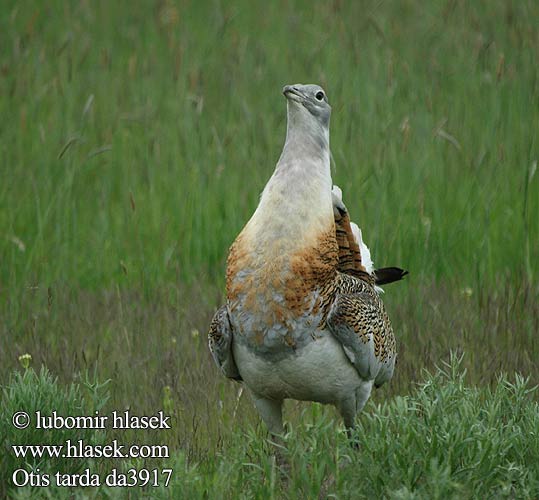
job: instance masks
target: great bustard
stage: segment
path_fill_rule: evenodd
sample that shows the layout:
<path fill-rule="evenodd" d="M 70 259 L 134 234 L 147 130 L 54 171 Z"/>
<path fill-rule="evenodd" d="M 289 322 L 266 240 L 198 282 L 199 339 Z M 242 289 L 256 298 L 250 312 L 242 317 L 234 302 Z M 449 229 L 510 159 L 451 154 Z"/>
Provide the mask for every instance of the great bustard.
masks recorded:
<path fill-rule="evenodd" d="M 216 363 L 225 376 L 242 382 L 250 389 L 257 409 L 272 434 L 282 434 L 282 402 L 287 398 L 333 404 L 339 409 L 348 431 L 354 426 L 354 419 L 369 398 L 373 385 L 379 386 L 392 377 L 397 356 L 392 328 L 377 290 L 377 278 L 360 230 L 352 224 L 338 188 L 333 188 L 330 170 L 329 127 L 331 109 L 324 91 L 319 85 L 285 86 L 283 92 L 287 99 L 288 121 L 285 145 L 275 170 L 263 192 L 257 209 L 230 248 L 226 278 L 227 303 L 217 311 L 210 326 L 209 346 Z M 387 268 L 380 271 L 378 285 L 401 279 L 407 273 L 398 268 Z"/>

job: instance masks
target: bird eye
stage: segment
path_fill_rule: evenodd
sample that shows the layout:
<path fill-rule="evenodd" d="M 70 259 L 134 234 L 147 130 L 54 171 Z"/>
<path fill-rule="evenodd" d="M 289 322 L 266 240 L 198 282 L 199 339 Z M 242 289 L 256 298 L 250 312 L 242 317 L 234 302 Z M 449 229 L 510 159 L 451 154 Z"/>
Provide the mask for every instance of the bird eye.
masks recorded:
<path fill-rule="evenodd" d="M 324 97 L 324 93 L 322 91 L 318 91 L 320 92 L 317 92 L 315 96 L 317 100 L 322 101 Z"/>

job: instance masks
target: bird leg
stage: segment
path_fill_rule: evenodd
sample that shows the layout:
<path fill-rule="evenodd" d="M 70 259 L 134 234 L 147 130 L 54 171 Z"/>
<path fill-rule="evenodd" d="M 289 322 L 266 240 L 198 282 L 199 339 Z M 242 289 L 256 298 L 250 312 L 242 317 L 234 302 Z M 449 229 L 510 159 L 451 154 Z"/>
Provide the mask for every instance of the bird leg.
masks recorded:
<path fill-rule="evenodd" d="M 264 422 L 272 435 L 280 435 L 284 434 L 284 429 L 282 421 L 282 400 L 273 400 L 253 395 L 254 402 L 257 409 Z"/>
<path fill-rule="evenodd" d="M 359 450 L 361 448 L 359 440 L 354 436 L 354 426 L 350 426 L 350 427 L 346 426 L 346 432 L 349 442 L 350 446 L 355 450 Z"/>
<path fill-rule="evenodd" d="M 269 430 L 272 438 L 271 440 L 275 451 L 275 458 L 278 468 L 286 475 L 291 467 L 283 451 L 286 449 L 284 438 L 284 428 L 282 420 L 282 400 L 273 400 L 253 395 L 255 405 L 264 422 Z"/>
<path fill-rule="evenodd" d="M 340 402 L 338 409 L 344 421 L 348 438 L 352 447 L 356 450 L 360 448 L 360 443 L 354 436 L 354 430 L 358 413 L 362 411 L 370 395 L 373 385 L 372 380 L 368 382 L 360 385 L 352 396 Z"/>
<path fill-rule="evenodd" d="M 359 450 L 360 444 L 358 440 L 354 435 L 356 413 L 355 408 L 355 401 L 354 404 L 341 404 L 341 407 L 339 409 L 344 421 L 347 436 L 350 444 L 353 449 Z"/>

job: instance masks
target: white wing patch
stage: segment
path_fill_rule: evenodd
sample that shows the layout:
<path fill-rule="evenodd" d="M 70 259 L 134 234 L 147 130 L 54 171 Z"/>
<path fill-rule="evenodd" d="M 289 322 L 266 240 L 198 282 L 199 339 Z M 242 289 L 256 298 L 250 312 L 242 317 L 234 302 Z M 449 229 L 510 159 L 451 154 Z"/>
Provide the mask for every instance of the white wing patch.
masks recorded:
<path fill-rule="evenodd" d="M 354 238 L 359 247 L 361 258 L 361 263 L 365 269 L 371 276 L 374 275 L 375 268 L 372 260 L 371 253 L 369 249 L 363 240 L 362 236 L 362 232 L 358 225 L 352 222 L 350 224 L 352 232 Z M 332 197 L 334 209 L 336 216 L 338 210 L 346 211 L 346 207 L 342 200 L 342 191 L 337 185 L 333 185 L 332 192 Z M 384 290 L 378 286 L 375 286 L 375 290 L 379 293 L 384 293 Z"/>
<path fill-rule="evenodd" d="M 357 243 L 360 249 L 361 261 L 367 272 L 372 275 L 374 271 L 374 265 L 371 258 L 371 254 L 369 249 L 362 239 L 362 232 L 360 228 L 355 223 L 351 222 L 351 226 L 352 232 Z"/>

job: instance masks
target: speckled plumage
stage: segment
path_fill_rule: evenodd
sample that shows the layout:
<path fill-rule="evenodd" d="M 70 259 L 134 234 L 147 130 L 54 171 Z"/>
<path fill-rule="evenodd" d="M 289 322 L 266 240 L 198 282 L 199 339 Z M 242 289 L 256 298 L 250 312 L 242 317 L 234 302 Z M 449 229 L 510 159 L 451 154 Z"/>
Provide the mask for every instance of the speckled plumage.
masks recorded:
<path fill-rule="evenodd" d="M 232 329 L 228 317 L 227 306 L 221 306 L 215 314 L 210 324 L 208 338 L 210 351 L 216 364 L 224 375 L 229 378 L 240 381 L 241 379 L 232 352 Z"/>
<path fill-rule="evenodd" d="M 392 377 L 396 358 L 396 344 L 390 321 L 379 295 L 371 284 L 363 280 L 344 274 L 339 274 L 337 281 L 338 295 L 332 306 L 328 319 L 328 326 L 332 333 L 341 343 L 348 357 L 362 378 L 373 380 L 377 388 Z"/>
<path fill-rule="evenodd" d="M 275 171 L 263 192 L 258 208 L 231 247 L 228 258 L 226 280 L 227 304 L 217 312 L 210 326 L 209 345 L 215 361 L 225 376 L 243 381 L 251 391 L 257 408 L 272 433 L 282 433 L 281 407 L 283 399 L 289 398 L 334 404 L 340 411 L 347 427 L 353 427 L 355 414 L 362 409 L 370 394 L 373 385 L 378 386 L 392 377 L 396 356 L 395 341 L 390 322 L 375 286 L 376 279 L 369 254 L 367 263 L 361 261 L 368 251 L 357 228 L 352 224 L 338 188 L 333 190 L 329 166 L 329 104 L 319 86 L 289 86 L 284 89 L 288 100 L 288 126 L 285 147 Z"/>

